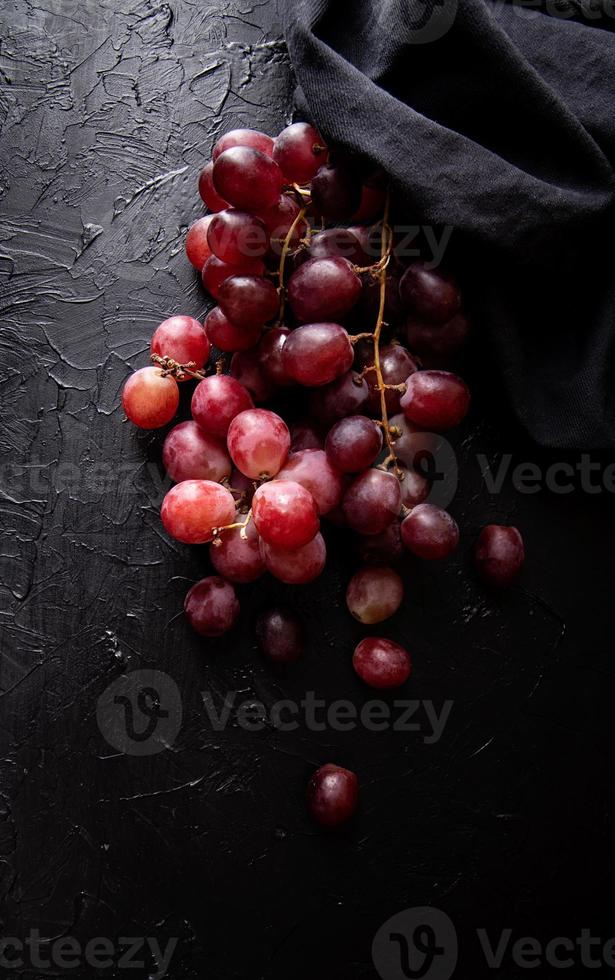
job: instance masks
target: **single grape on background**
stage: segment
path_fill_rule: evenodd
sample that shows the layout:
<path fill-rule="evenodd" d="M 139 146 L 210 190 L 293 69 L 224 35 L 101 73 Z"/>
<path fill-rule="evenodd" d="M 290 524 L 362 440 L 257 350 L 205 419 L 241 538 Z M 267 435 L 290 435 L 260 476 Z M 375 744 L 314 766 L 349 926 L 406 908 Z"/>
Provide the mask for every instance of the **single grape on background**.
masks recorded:
<path fill-rule="evenodd" d="M 253 522 L 251 520 L 244 529 L 236 527 L 223 531 L 211 546 L 210 551 L 210 558 L 215 569 L 221 576 L 233 582 L 243 584 L 253 582 L 265 573 L 266 567 L 260 551 L 260 537 Z M 243 519 L 240 514 L 238 523 Z"/>
<path fill-rule="evenodd" d="M 405 683 L 411 673 L 412 667 L 410 655 L 402 646 L 386 638 L 370 636 L 362 640 L 356 647 L 353 657 L 353 667 L 360 678 L 371 687 L 378 689 L 388 689 L 398 687 Z"/>
<path fill-rule="evenodd" d="M 163 499 L 161 510 L 161 517 L 164 528 L 171 537 L 186 544 L 204 544 L 212 539 L 214 530 L 235 522 L 236 506 L 232 494 L 224 487 L 212 481 L 191 479 L 179 483 L 170 490 Z"/>
<path fill-rule="evenodd" d="M 393 569 L 376 565 L 363 568 L 354 574 L 347 588 L 346 597 L 347 606 L 354 618 L 367 625 L 379 623 L 389 618 L 397 612 L 403 600 L 404 590 L 402 579 Z"/>
<path fill-rule="evenodd" d="M 447 557 L 455 551 L 459 542 L 459 528 L 453 517 L 446 511 L 435 505 L 427 503 L 421 503 L 413 508 L 409 515 L 404 519 L 401 525 L 401 533 L 404 546 L 415 555 L 425 560 L 441 560 Z"/>
<path fill-rule="evenodd" d="M 342 504 L 344 515 L 349 526 L 362 535 L 379 534 L 398 517 L 401 506 L 401 493 L 399 481 L 393 474 L 374 468 L 365 471 L 357 477 L 346 491 Z"/>
<path fill-rule="evenodd" d="M 185 421 L 175 426 L 168 434 L 163 445 L 162 458 L 163 466 L 172 480 L 177 483 L 187 480 L 207 480 L 218 482 L 231 474 L 231 461 L 226 450 L 226 445 L 221 439 L 206 432 L 194 421 Z"/>
<path fill-rule="evenodd" d="M 286 479 L 269 482 L 262 485 L 255 492 L 252 503 L 253 519 L 259 534 L 265 543 L 276 549 L 294 551 L 309 543 L 319 531 L 320 525 L 316 503 L 311 493 L 299 483 L 293 480 Z"/>
<path fill-rule="evenodd" d="M 227 437 L 227 445 L 233 462 L 241 472 L 254 480 L 276 476 L 286 461 L 290 448 L 290 435 L 287 425 L 279 415 L 268 410 L 253 408 L 236 415 L 229 427 Z M 261 532 L 258 524 L 256 520 L 257 528 Z"/>
<path fill-rule="evenodd" d="M 208 637 L 219 637 L 232 628 L 239 616 L 240 606 L 233 586 L 218 576 L 209 576 L 196 583 L 185 596 L 184 607 L 185 614 L 192 628 L 201 635 Z"/>
<path fill-rule="evenodd" d="M 191 411 L 194 419 L 204 431 L 223 438 L 227 436 L 228 428 L 235 417 L 246 410 L 253 408 L 253 402 L 248 390 L 235 379 L 228 375 L 216 374 L 203 379 L 194 390 L 191 403 Z"/>
<path fill-rule="evenodd" d="M 307 790 L 307 805 L 312 818 L 321 825 L 328 828 L 336 828 L 348 822 L 356 814 L 359 797 L 359 782 L 355 773 L 337 765 L 329 763 L 319 768 L 310 779 Z"/>
<path fill-rule="evenodd" d="M 162 357 L 170 357 L 179 364 L 193 363 L 193 370 L 198 371 L 202 370 L 209 357 L 211 345 L 203 325 L 193 317 L 181 315 L 176 315 L 169 318 L 160 323 L 153 335 L 150 348 L 152 353 Z"/>
<path fill-rule="evenodd" d="M 136 425 L 145 429 L 154 429 L 164 426 L 174 418 L 179 405 L 179 386 L 171 375 L 164 376 L 160 367 L 148 366 L 136 371 L 127 379 L 122 394 L 122 405 L 127 417 Z"/>
<path fill-rule="evenodd" d="M 321 449 L 306 449 L 291 454 L 284 466 L 280 471 L 277 478 L 281 480 L 290 480 L 299 483 L 309 491 L 313 497 L 320 515 L 324 515 L 340 504 L 344 489 L 343 479 L 339 472 L 331 464 L 325 452 Z"/>
<path fill-rule="evenodd" d="M 303 655 L 305 647 L 305 633 L 302 621 L 296 613 L 287 607 L 275 606 L 262 611 L 257 618 L 255 631 L 259 648 L 262 654 L 270 661 L 277 664 L 284 664 L 296 662 Z"/>
<path fill-rule="evenodd" d="M 324 322 L 304 325 L 293 330 L 287 339 L 282 352 L 282 361 L 284 369 L 290 378 L 302 385 L 314 387 L 327 384 L 344 374 L 350 369 L 353 359 L 353 350 L 348 334 L 339 324 Z"/>
<path fill-rule="evenodd" d="M 315 580 L 324 570 L 326 562 L 326 545 L 322 534 L 318 533 L 314 538 L 305 545 L 291 551 L 273 547 L 261 540 L 261 551 L 268 571 L 275 577 L 286 584 L 295 585 L 303 585 Z"/>
<path fill-rule="evenodd" d="M 493 588 L 502 589 L 509 587 L 515 580 L 519 574 L 524 563 L 525 553 L 523 537 L 516 527 L 503 525 L 487 525 L 481 531 L 475 546 L 474 557 L 477 570 L 479 576 L 485 584 Z"/>

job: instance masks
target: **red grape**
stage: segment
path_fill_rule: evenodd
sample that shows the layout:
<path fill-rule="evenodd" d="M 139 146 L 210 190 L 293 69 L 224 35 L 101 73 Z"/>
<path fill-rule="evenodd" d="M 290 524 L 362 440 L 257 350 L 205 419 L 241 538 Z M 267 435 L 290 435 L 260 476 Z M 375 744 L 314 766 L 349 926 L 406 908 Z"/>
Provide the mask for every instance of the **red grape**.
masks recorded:
<path fill-rule="evenodd" d="M 310 492 L 302 485 L 292 480 L 277 480 L 261 485 L 255 493 L 252 504 L 254 521 L 258 532 L 265 543 L 279 550 L 296 550 L 309 543 L 317 534 L 320 526 L 316 504 Z"/>
<path fill-rule="evenodd" d="M 356 812 L 358 805 L 359 784 L 356 774 L 349 770 L 333 764 L 327 764 L 318 769 L 311 778 L 307 790 L 308 809 L 314 820 L 325 827 L 333 828 L 342 825 L 352 818 Z"/>
<path fill-rule="evenodd" d="M 211 255 L 211 250 L 208 240 L 208 234 L 209 228 L 214 217 L 212 214 L 198 219 L 190 225 L 186 236 L 185 245 L 185 250 L 187 258 L 194 268 L 201 272 L 204 265 Z"/>
<path fill-rule="evenodd" d="M 122 404 L 127 417 L 136 425 L 145 429 L 154 429 L 166 425 L 176 414 L 179 403 L 179 388 L 173 376 L 164 376 L 160 367 L 148 366 L 133 373 L 126 382 L 122 394 Z"/>
<path fill-rule="evenodd" d="M 439 357 L 449 357 L 458 352 L 463 346 L 468 338 L 470 326 L 468 319 L 463 313 L 459 313 L 446 323 L 439 325 L 428 323 L 412 315 L 407 318 L 405 327 L 408 345 L 420 355 L 433 355 Z"/>
<path fill-rule="evenodd" d="M 488 525 L 481 530 L 475 548 L 475 561 L 478 573 L 484 583 L 491 587 L 501 589 L 511 585 L 518 575 L 524 562 L 525 555 L 524 544 L 522 536 L 516 527 L 501 525 Z"/>
<path fill-rule="evenodd" d="M 167 533 L 175 539 L 187 544 L 202 544 L 212 539 L 214 528 L 219 528 L 234 522 L 236 509 L 232 494 L 224 487 L 212 481 L 190 479 L 177 484 L 164 497 L 161 510 L 161 519 Z"/>
<path fill-rule="evenodd" d="M 222 153 L 231 148 L 237 146 L 245 146 L 261 152 L 270 157 L 273 155 L 275 142 L 273 138 L 261 132 L 247 128 L 239 128 L 230 131 L 222 136 L 215 145 L 212 152 L 212 162 L 214 163 Z"/>
<path fill-rule="evenodd" d="M 407 390 L 401 400 L 401 407 L 406 417 L 419 426 L 437 431 L 449 429 L 459 424 L 467 413 L 470 401 L 470 392 L 464 381 L 456 375 L 445 371 L 428 370 L 417 372 L 407 379 Z"/>
<path fill-rule="evenodd" d="M 401 525 L 401 533 L 404 546 L 415 555 L 426 560 L 440 560 L 447 557 L 456 550 L 459 542 L 459 529 L 457 524 L 450 514 L 441 508 L 429 503 L 422 503 L 413 508 L 409 515 L 404 519 Z"/>
<path fill-rule="evenodd" d="M 236 326 L 248 328 L 263 325 L 277 315 L 280 305 L 279 295 L 273 283 L 265 278 L 253 276 L 234 276 L 229 278 L 221 285 L 218 296 L 219 304 L 223 312 Z"/>
<path fill-rule="evenodd" d="M 361 197 L 361 186 L 350 169 L 342 166 L 322 166 L 313 179 L 311 187 L 313 207 L 317 213 L 330 221 L 349 221 L 360 205 Z"/>
<path fill-rule="evenodd" d="M 329 426 L 339 419 L 351 415 L 362 414 L 366 408 L 368 396 L 368 386 L 366 381 L 353 371 L 349 371 L 329 384 L 320 387 L 310 394 L 310 412 Z"/>
<path fill-rule="evenodd" d="M 258 217 L 264 222 L 271 241 L 271 250 L 274 254 L 279 256 L 282 251 L 283 244 L 301 209 L 297 201 L 290 194 L 282 194 L 277 203 L 268 209 L 258 213 Z M 289 242 L 291 248 L 297 248 L 307 231 L 308 226 L 306 220 L 302 218 L 296 225 Z"/>
<path fill-rule="evenodd" d="M 264 223 L 259 218 L 246 212 L 233 209 L 228 209 L 213 216 L 208 229 L 208 242 L 212 252 L 220 259 L 230 264 L 241 265 L 245 259 L 251 260 L 263 257 L 267 252 L 269 245 L 267 230 Z"/>
<path fill-rule="evenodd" d="M 231 376 L 239 381 L 251 394 L 255 402 L 260 403 L 268 400 L 274 392 L 275 386 L 272 382 L 269 375 L 265 372 L 258 350 L 251 349 L 246 351 L 241 351 L 234 354 L 231 360 L 230 371 Z"/>
<path fill-rule="evenodd" d="M 410 656 L 404 648 L 390 640 L 378 637 L 367 637 L 358 644 L 353 655 L 353 667 L 360 678 L 371 687 L 379 689 L 395 688 L 404 684 L 410 675 L 412 667 Z"/>
<path fill-rule="evenodd" d="M 205 287 L 214 299 L 218 300 L 221 286 L 229 278 L 235 276 L 262 276 L 265 271 L 265 263 L 259 259 L 245 259 L 241 265 L 231 265 L 224 262 L 212 255 L 205 264 L 202 271 L 202 279 Z"/>
<path fill-rule="evenodd" d="M 391 617 L 399 608 L 402 602 L 404 593 L 403 584 L 399 575 L 390 568 L 378 566 L 368 567 L 359 570 L 352 578 L 347 589 L 346 600 L 350 613 L 360 622 L 370 625 L 381 622 Z"/>
<path fill-rule="evenodd" d="M 375 220 L 383 213 L 386 201 L 386 191 L 383 187 L 372 186 L 368 184 L 364 184 L 361 189 L 361 199 L 360 204 L 357 210 L 352 216 L 352 220 L 356 222 L 366 222 Z"/>
<path fill-rule="evenodd" d="M 285 386 L 290 384 L 291 382 L 284 369 L 282 357 L 283 348 L 290 330 L 284 327 L 273 327 L 265 331 L 258 345 L 257 353 L 260 366 L 265 376 L 276 386 Z"/>
<path fill-rule="evenodd" d="M 424 502 L 429 494 L 429 481 L 421 474 L 412 469 L 403 468 L 403 478 L 400 482 L 402 501 L 402 505 L 410 510 L 417 505 Z"/>
<path fill-rule="evenodd" d="M 401 492 L 398 479 L 392 474 L 381 470 L 372 468 L 367 470 L 356 478 L 345 493 L 342 506 L 344 515 L 350 527 L 364 535 L 379 534 L 398 516 L 401 506 Z"/>
<path fill-rule="evenodd" d="M 191 317 L 177 315 L 164 320 L 157 328 L 152 338 L 151 345 L 151 352 L 156 355 L 169 357 L 181 364 L 195 363 L 194 370 L 200 371 L 208 360 L 210 351 L 210 342 L 202 324 L 197 320 Z"/>
<path fill-rule="evenodd" d="M 265 564 L 260 551 L 260 537 L 253 522 L 251 520 L 244 529 L 237 527 L 226 530 L 220 534 L 210 550 L 210 557 L 213 565 L 217 572 L 226 579 L 238 583 L 248 583 L 256 580 L 266 571 Z"/>
<path fill-rule="evenodd" d="M 227 445 L 234 463 L 241 472 L 253 479 L 258 479 L 275 476 L 285 463 L 290 447 L 290 434 L 285 422 L 276 414 L 268 410 L 252 408 L 237 415 L 230 424 L 227 437 Z M 258 521 L 255 521 L 260 534 Z"/>
<path fill-rule="evenodd" d="M 276 163 L 268 156 L 259 151 L 247 146 L 235 146 L 221 153 L 214 163 L 213 180 L 215 190 L 235 208 L 255 212 L 261 211 L 275 205 L 280 196 L 284 182 L 282 172 Z"/>
<path fill-rule="evenodd" d="M 239 615 L 240 607 L 233 586 L 218 576 L 209 576 L 196 583 L 187 593 L 184 603 L 185 614 L 192 628 L 201 635 L 208 637 L 218 637 L 231 629 Z"/>
<path fill-rule="evenodd" d="M 282 607 L 273 607 L 262 612 L 259 616 L 256 623 L 256 635 L 259 647 L 263 655 L 269 660 L 275 663 L 282 664 L 295 662 L 301 657 L 304 651 L 305 641 L 303 625 L 298 616 L 292 610 Z"/>
<path fill-rule="evenodd" d="M 218 212 L 228 207 L 228 202 L 224 201 L 217 193 L 213 185 L 213 161 L 210 161 L 201 172 L 199 178 L 198 187 L 201 198 L 210 211 L 214 212 Z"/>
<path fill-rule="evenodd" d="M 235 417 L 246 410 L 253 407 L 253 403 L 249 393 L 238 381 L 227 375 L 220 374 L 207 377 L 197 385 L 192 396 L 191 409 L 194 420 L 207 432 L 222 437 L 226 437 L 230 424 Z"/>
<path fill-rule="evenodd" d="M 400 294 L 403 306 L 430 323 L 443 324 L 452 319 L 460 309 L 461 299 L 458 287 L 451 279 L 438 270 L 428 268 L 424 262 L 415 262 L 408 267 L 400 282 Z"/>
<path fill-rule="evenodd" d="M 286 584 L 299 585 L 306 584 L 317 578 L 324 569 L 326 561 L 326 546 L 323 536 L 319 532 L 308 544 L 294 550 L 277 549 L 261 540 L 261 551 L 268 571 L 278 579 Z"/>
<path fill-rule="evenodd" d="M 282 362 L 287 375 L 295 381 L 306 386 L 317 386 L 327 384 L 349 370 L 353 360 L 353 352 L 351 342 L 344 328 L 334 323 L 325 322 L 305 325 L 293 330 L 285 342 L 282 354 Z"/>
<path fill-rule="evenodd" d="M 291 455 L 278 475 L 278 479 L 295 481 L 307 489 L 311 494 L 316 504 L 319 514 L 324 515 L 341 503 L 344 486 L 341 475 L 330 463 L 325 452 L 320 449 L 305 449 Z"/>
<path fill-rule="evenodd" d="M 405 383 L 410 375 L 417 371 L 417 365 L 405 348 L 397 343 L 392 343 L 381 348 L 380 353 L 380 367 L 384 383 L 390 385 L 396 385 Z M 380 393 L 377 386 L 377 376 L 375 370 L 367 372 L 366 377 L 369 389 L 368 407 L 373 414 L 381 415 L 381 402 Z M 399 412 L 402 392 L 387 388 L 385 392 L 385 398 L 388 415 Z M 373 355 L 369 362 L 373 364 Z"/>
<path fill-rule="evenodd" d="M 401 558 L 404 553 L 399 520 L 395 520 L 379 534 L 367 536 L 358 536 L 356 543 L 356 549 L 359 556 L 364 562 L 377 564 L 390 562 Z"/>
<path fill-rule="evenodd" d="M 301 265 L 292 275 L 288 284 L 288 298 L 292 311 L 300 322 L 307 323 L 343 318 L 354 306 L 361 292 L 361 280 L 347 259 L 336 256 L 328 258 L 310 259 Z"/>
<path fill-rule="evenodd" d="M 351 229 L 343 228 L 330 228 L 318 232 L 310 238 L 308 253 L 309 259 L 319 259 L 337 257 L 343 257 L 352 263 L 363 264 L 366 258 L 360 242 Z"/>
<path fill-rule="evenodd" d="M 263 328 L 259 325 L 249 328 L 238 327 L 230 321 L 219 307 L 214 307 L 206 318 L 204 326 L 208 337 L 211 343 L 220 350 L 224 352 L 233 352 L 246 350 L 257 345 Z"/>
<path fill-rule="evenodd" d="M 346 473 L 356 473 L 364 470 L 372 464 L 381 452 L 383 441 L 382 430 L 372 420 L 360 415 L 343 418 L 335 424 L 328 434 L 325 445 L 327 455 L 331 463 L 339 470 Z"/>
<path fill-rule="evenodd" d="M 298 122 L 291 125 L 284 129 L 276 139 L 273 154 L 273 158 L 279 166 L 288 183 L 306 184 L 310 182 L 322 165 L 326 162 L 328 153 L 321 136 L 315 128 L 304 122 Z"/>
<path fill-rule="evenodd" d="M 206 480 L 218 482 L 231 474 L 231 462 L 224 443 L 219 439 L 206 432 L 194 421 L 185 421 L 175 426 L 168 434 L 163 445 L 162 460 L 165 469 L 173 481 L 178 483 L 187 480 Z"/>

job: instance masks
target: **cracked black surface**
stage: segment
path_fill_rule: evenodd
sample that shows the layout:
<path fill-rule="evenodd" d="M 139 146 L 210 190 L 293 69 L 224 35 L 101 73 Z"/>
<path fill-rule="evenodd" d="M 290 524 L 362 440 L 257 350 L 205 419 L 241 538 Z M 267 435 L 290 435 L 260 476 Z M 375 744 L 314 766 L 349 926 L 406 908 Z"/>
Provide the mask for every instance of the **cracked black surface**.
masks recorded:
<path fill-rule="evenodd" d="M 272 703 L 282 697 L 371 700 L 349 668 L 349 653 L 362 634 L 342 603 L 353 555 L 338 547 L 322 580 L 302 590 L 285 589 L 268 579 L 244 591 L 242 624 L 230 637 L 204 643 L 177 617 L 187 585 L 208 572 L 203 552 L 171 542 L 161 530 L 157 509 L 166 484 L 159 466 L 161 435 L 142 434 L 123 422 L 118 395 L 130 369 L 144 365 L 155 324 L 175 311 L 203 315 L 207 301 L 182 251 L 185 228 L 202 210 L 194 183 L 219 134 L 241 124 L 276 133 L 292 116 L 292 79 L 274 5 L 230 0 L 216 8 L 183 0 L 128 2 L 6 2 L 0 8 L 0 310 L 1 318 L 0 515 L 0 893 L 2 934 L 24 938 L 33 927 L 45 937 L 148 936 L 179 941 L 168 972 L 170 980 L 256 978 L 372 979 L 371 940 L 384 919 L 409 906 L 433 905 L 448 911 L 460 932 L 462 975 L 516 977 L 515 967 L 487 971 L 470 936 L 476 925 L 549 939 L 588 927 L 606 937 L 610 912 L 598 896 L 612 875 L 611 593 L 615 535 L 610 494 L 518 494 L 507 481 L 496 499 L 487 495 L 475 453 L 547 462 L 499 422 L 485 423 L 486 397 L 457 441 L 462 484 L 452 509 L 465 530 L 461 555 L 445 567 L 406 566 L 407 603 L 386 632 L 409 646 L 416 664 L 408 697 L 455 701 L 443 738 L 429 746 L 413 733 L 245 732 L 234 721 L 223 733 L 211 730 L 200 691 Z M 96 723 L 96 700 L 112 681 L 136 667 L 166 671 L 179 686 L 183 703 L 182 731 L 167 751 L 145 758 L 125 756 L 106 743 Z M 467 571 L 472 539 L 486 520 L 517 523 L 527 537 L 528 563 L 521 584 L 501 600 L 489 599 Z M 334 838 L 314 830 L 303 809 L 304 786 L 313 767 L 332 759 L 357 770 L 362 782 L 362 812 L 353 826 Z M 286 674 L 266 668 L 254 650 L 251 617 L 265 600 L 288 597 L 309 622 L 310 654 Z M 125 969 L 37 970 L 25 965 L 7 976 L 126 976 Z M 152 958 L 130 976 L 154 975 Z"/>

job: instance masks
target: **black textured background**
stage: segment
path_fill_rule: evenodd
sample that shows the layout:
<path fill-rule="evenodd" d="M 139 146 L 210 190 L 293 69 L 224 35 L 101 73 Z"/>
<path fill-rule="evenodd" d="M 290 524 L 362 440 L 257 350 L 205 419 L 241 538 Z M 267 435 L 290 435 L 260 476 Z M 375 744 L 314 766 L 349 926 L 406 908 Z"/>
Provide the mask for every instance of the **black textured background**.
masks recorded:
<path fill-rule="evenodd" d="M 410 906 L 432 905 L 447 911 L 461 935 L 461 977 L 484 976 L 471 931 L 477 926 L 541 937 L 613 934 L 612 897 L 600 894 L 612 880 L 612 633 L 614 528 L 612 494 L 518 494 L 508 482 L 497 497 L 487 494 L 475 453 L 547 463 L 498 420 L 479 384 L 472 421 L 458 435 L 461 487 L 452 508 L 465 531 L 460 555 L 444 567 L 406 565 L 407 603 L 386 631 L 407 644 L 416 662 L 408 697 L 455 700 L 448 726 L 437 746 L 411 734 L 245 732 L 235 724 L 213 733 L 202 707 L 201 690 L 272 702 L 282 697 L 352 698 L 358 706 L 370 698 L 352 672 L 348 657 L 361 632 L 345 611 L 342 595 L 353 557 L 339 546 L 322 581 L 293 593 L 267 579 L 244 591 L 241 628 L 223 640 L 203 642 L 177 617 L 187 585 L 208 572 L 205 554 L 166 539 L 157 511 L 165 486 L 158 464 L 161 436 L 139 433 L 122 419 L 118 393 L 131 368 L 146 365 L 148 341 L 157 322 L 175 312 L 203 314 L 205 297 L 182 251 L 186 225 L 203 212 L 194 182 L 218 135 L 239 124 L 276 132 L 292 117 L 292 80 L 274 5 L 233 0 L 216 8 L 184 0 L 117 3 L 32 0 L 2 5 L 0 31 L 0 288 L 1 330 L 0 781 L 0 889 L 2 931 L 18 937 L 37 927 L 45 937 L 150 936 L 180 939 L 169 973 L 172 980 L 245 978 L 351 980 L 374 977 L 370 941 L 385 918 Z M 96 721 L 97 698 L 122 672 L 141 667 L 166 671 L 182 691 L 182 731 L 167 752 L 143 758 L 122 755 L 105 743 Z M 515 522 L 526 536 L 528 561 L 520 586 L 498 601 L 487 598 L 469 572 L 468 553 L 477 530 L 488 521 Z M 304 786 L 313 767 L 332 759 L 357 770 L 362 784 L 362 811 L 351 828 L 334 838 L 316 831 L 304 813 Z M 251 616 L 268 598 L 285 594 L 309 619 L 310 651 L 302 664 L 282 674 L 263 665 L 253 647 Z M 478 338 L 472 373 L 484 370 Z M 152 963 L 127 975 L 148 977 Z M 519 976 L 510 965 L 494 976 Z"/>

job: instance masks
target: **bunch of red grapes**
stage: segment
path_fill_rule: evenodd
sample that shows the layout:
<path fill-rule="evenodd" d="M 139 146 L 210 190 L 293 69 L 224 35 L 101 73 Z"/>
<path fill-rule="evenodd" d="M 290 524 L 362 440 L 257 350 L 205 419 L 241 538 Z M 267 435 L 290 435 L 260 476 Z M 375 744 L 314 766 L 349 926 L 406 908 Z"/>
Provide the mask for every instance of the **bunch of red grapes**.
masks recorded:
<path fill-rule="evenodd" d="M 167 425 L 177 414 L 181 384 L 197 379 L 191 402 L 192 419 L 175 424 L 164 441 L 163 465 L 176 485 L 164 497 L 160 516 L 168 535 L 189 545 L 211 543 L 210 558 L 217 573 L 196 583 L 186 595 L 185 612 L 190 625 L 203 636 L 215 638 L 231 628 L 240 614 L 235 585 L 252 582 L 267 571 L 285 583 L 307 584 L 323 572 L 327 550 L 321 521 L 330 521 L 354 531 L 364 564 L 348 584 L 347 605 L 359 622 L 376 625 L 393 615 L 403 602 L 403 582 L 389 565 L 406 550 L 427 561 L 444 559 L 457 549 L 460 530 L 449 512 L 427 501 L 431 484 L 419 465 L 434 435 L 459 425 L 468 411 L 471 395 L 463 379 L 440 366 L 465 343 L 469 326 L 456 280 L 418 259 L 408 262 L 398 250 L 385 177 L 325 143 L 313 126 L 300 122 L 286 128 L 276 139 L 249 129 L 232 130 L 219 140 L 197 186 L 210 213 L 194 222 L 186 236 L 186 255 L 216 303 L 203 324 L 189 316 L 172 316 L 157 327 L 151 342 L 152 365 L 138 370 L 127 380 L 122 398 L 126 416 L 147 430 Z M 318 770 L 308 788 L 309 809 L 320 823 L 333 827 L 353 816 L 359 795 L 356 774 L 330 764 Z M 476 547 L 476 566 L 485 583 L 501 588 L 513 582 L 524 560 L 523 540 L 517 528 L 491 525 L 483 529 Z M 409 652 L 385 637 L 368 636 L 358 644 L 352 666 L 365 684 L 381 689 L 399 687 L 412 673 Z M 301 625 L 291 611 L 278 608 L 262 613 L 256 630 L 263 653 L 276 663 L 297 660 L 303 645 Z M 262 405 L 294 386 L 304 392 L 290 422 Z M 221 354 L 207 370 L 213 347 Z"/>

